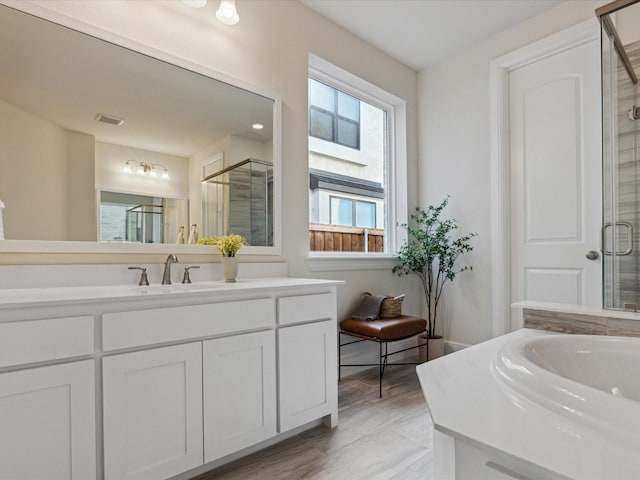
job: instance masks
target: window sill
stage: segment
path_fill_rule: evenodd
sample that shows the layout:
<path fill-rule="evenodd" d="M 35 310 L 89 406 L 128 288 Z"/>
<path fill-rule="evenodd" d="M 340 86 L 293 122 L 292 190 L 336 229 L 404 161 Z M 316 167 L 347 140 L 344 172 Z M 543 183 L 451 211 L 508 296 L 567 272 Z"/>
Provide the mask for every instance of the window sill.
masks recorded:
<path fill-rule="evenodd" d="M 397 265 L 397 260 L 395 256 L 387 254 L 359 254 L 355 253 L 339 254 L 332 252 L 323 253 L 313 252 L 307 257 L 307 261 L 310 271 L 315 272 L 344 271 L 385 270 L 390 270 Z"/>

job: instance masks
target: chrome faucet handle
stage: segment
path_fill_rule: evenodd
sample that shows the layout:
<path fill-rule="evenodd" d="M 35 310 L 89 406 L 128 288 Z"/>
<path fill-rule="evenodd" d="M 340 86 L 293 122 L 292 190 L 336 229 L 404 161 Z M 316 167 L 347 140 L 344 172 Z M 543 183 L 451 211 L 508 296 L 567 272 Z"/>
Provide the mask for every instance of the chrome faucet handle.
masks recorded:
<path fill-rule="evenodd" d="M 190 284 L 192 283 L 190 278 L 189 271 L 191 269 L 198 269 L 201 267 L 199 266 L 189 266 L 184 268 L 184 274 L 182 282 L 184 284 Z"/>
<path fill-rule="evenodd" d="M 139 267 L 131 266 L 127 268 L 130 270 L 139 270 L 141 271 L 141 275 L 140 280 L 138 284 L 140 286 L 149 286 L 149 283 L 147 275 L 147 269 L 142 267 Z"/>

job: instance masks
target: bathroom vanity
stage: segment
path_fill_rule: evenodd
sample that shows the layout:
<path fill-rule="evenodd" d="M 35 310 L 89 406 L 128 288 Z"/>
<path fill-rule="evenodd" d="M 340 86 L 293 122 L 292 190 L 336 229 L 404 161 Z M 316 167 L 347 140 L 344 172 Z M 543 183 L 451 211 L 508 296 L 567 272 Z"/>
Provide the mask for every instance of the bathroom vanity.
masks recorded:
<path fill-rule="evenodd" d="M 0 479 L 164 479 L 178 475 L 188 478 L 323 421 L 333 427 L 337 422 L 337 370 L 336 285 L 342 282 L 289 278 L 264 278 L 233 283 L 211 282 L 177 285 L 0 289 L 0 425 Z"/>

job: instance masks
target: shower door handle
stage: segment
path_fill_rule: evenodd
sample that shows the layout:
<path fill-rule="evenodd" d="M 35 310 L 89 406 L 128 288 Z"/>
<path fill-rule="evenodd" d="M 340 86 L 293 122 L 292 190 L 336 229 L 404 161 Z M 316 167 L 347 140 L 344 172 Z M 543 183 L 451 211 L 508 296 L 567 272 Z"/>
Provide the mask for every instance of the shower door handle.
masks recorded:
<path fill-rule="evenodd" d="M 609 256 L 613 255 L 612 251 L 607 249 L 606 238 L 605 236 L 607 228 L 610 228 L 614 226 L 617 227 L 621 226 L 627 228 L 627 248 L 622 251 L 616 251 L 615 254 L 617 256 L 625 256 L 631 254 L 633 250 L 634 234 L 633 230 L 633 226 L 630 222 L 618 221 L 616 223 L 608 222 L 604 224 L 601 230 L 601 242 L 602 246 L 601 250 L 603 254 Z"/>

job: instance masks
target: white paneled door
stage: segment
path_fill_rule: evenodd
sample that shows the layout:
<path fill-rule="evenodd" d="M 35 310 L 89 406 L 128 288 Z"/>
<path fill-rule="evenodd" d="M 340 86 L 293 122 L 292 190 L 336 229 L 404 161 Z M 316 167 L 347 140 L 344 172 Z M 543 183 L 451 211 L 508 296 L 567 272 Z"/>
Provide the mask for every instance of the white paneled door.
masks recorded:
<path fill-rule="evenodd" d="M 601 221 L 601 164 L 599 44 L 594 40 L 513 70 L 509 74 L 511 182 L 511 301 L 529 300 L 592 305 L 601 304 L 601 260 L 599 256 L 599 240 Z M 519 327 L 516 319 L 512 327 Z"/>

